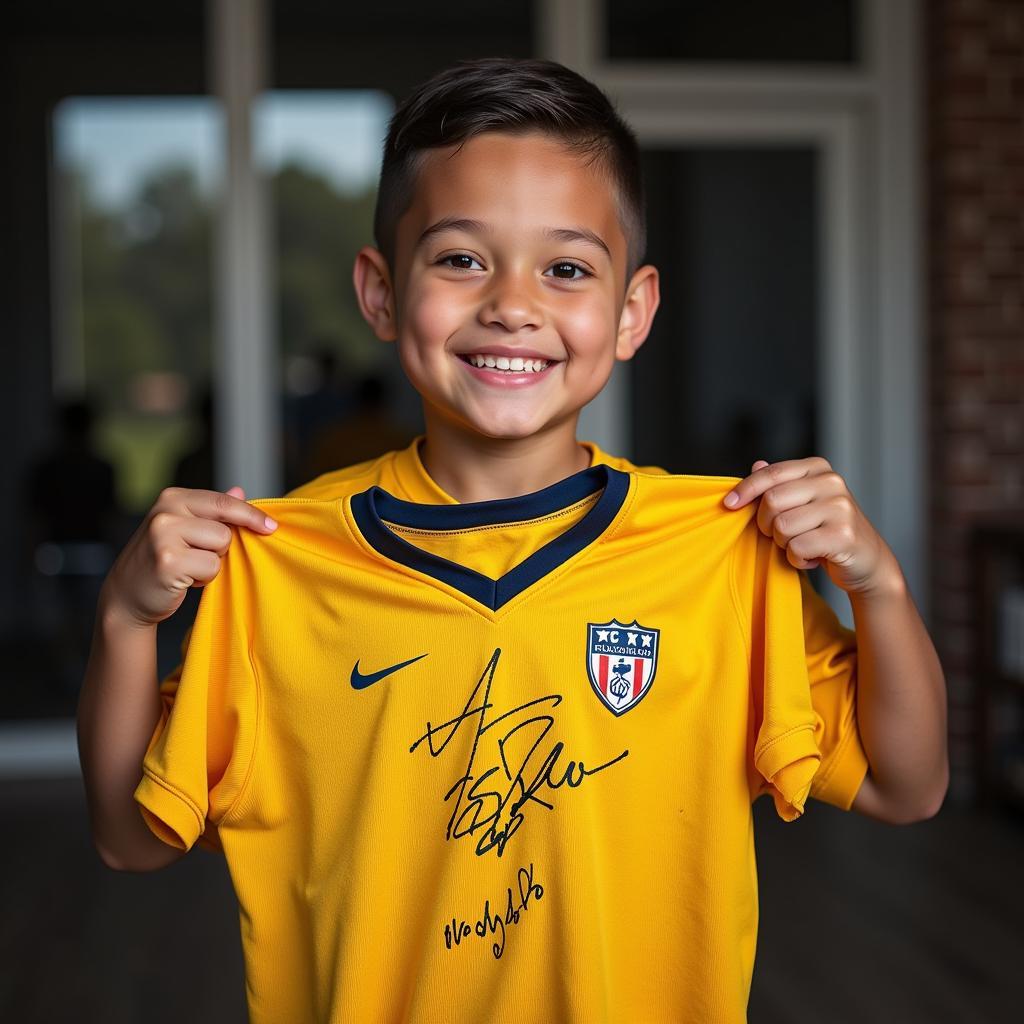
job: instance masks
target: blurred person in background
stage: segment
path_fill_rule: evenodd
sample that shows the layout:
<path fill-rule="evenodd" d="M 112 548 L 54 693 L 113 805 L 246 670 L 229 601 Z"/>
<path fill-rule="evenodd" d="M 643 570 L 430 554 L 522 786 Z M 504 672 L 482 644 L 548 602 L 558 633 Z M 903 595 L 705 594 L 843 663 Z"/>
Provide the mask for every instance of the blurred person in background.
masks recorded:
<path fill-rule="evenodd" d="M 386 451 L 405 447 L 411 442 L 413 435 L 396 424 L 389 412 L 389 392 L 387 379 L 379 374 L 367 374 L 361 378 L 355 390 L 355 407 L 351 416 L 323 428 L 311 438 L 309 455 L 304 465 L 302 478 L 308 480 L 336 469 L 372 459 Z"/>
<path fill-rule="evenodd" d="M 58 435 L 53 445 L 28 467 L 26 490 L 30 511 L 28 551 L 32 554 L 34 583 L 44 593 L 38 607 L 47 609 L 42 618 L 43 629 L 54 637 L 55 676 L 50 683 L 60 695 L 77 694 L 90 644 L 93 614 L 102 581 L 113 560 L 117 508 L 115 471 L 111 463 L 95 451 L 93 435 L 97 412 L 88 398 L 70 398 L 60 404 L 57 417 Z"/>
<path fill-rule="evenodd" d="M 173 486 L 208 489 L 214 487 L 214 423 L 212 390 L 208 384 L 203 390 L 195 414 L 199 429 L 199 435 L 195 446 L 180 457 L 177 463 L 172 478 Z"/>
<path fill-rule="evenodd" d="M 302 470 L 302 465 L 313 439 L 323 431 L 342 420 L 351 413 L 353 401 L 351 388 L 347 384 L 347 375 L 342 372 L 338 354 L 332 342 L 327 339 L 321 339 L 311 357 L 315 369 L 311 388 L 294 395 L 286 400 L 284 410 L 284 442 L 285 476 L 288 489 L 293 488 L 305 480 Z"/>

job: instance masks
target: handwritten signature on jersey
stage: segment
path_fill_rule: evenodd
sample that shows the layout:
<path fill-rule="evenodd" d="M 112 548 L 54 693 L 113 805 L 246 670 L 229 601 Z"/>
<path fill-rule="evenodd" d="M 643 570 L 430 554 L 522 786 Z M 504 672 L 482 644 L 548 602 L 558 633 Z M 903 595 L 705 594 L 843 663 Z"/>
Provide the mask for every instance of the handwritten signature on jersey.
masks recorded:
<path fill-rule="evenodd" d="M 540 883 L 534 881 L 534 866 L 531 861 L 529 868 L 519 867 L 517 874 L 518 904 L 514 904 L 512 886 L 507 887 L 507 903 L 504 918 L 500 912 L 492 914 L 489 897 L 485 902 L 483 913 L 473 926 L 462 919 L 452 918 L 451 923 L 444 926 L 444 938 L 446 947 L 449 951 L 474 934 L 481 938 L 500 932 L 500 939 L 492 944 L 492 952 L 495 959 L 500 959 L 504 950 L 506 938 L 506 926 L 518 924 L 522 914 L 528 909 L 531 898 L 536 902 L 543 898 L 544 888 Z"/>
<path fill-rule="evenodd" d="M 476 717 L 476 729 L 465 773 L 457 779 L 445 795 L 444 801 L 456 799 L 446 830 L 446 839 L 476 838 L 476 854 L 482 856 L 493 848 L 501 857 L 507 843 L 523 824 L 525 806 L 532 801 L 550 810 L 555 808 L 537 794 L 545 789 L 578 788 L 586 778 L 606 769 L 628 755 L 628 749 L 601 765 L 588 769 L 582 761 L 570 760 L 561 768 L 558 762 L 565 748 L 564 742 L 556 741 L 537 765 L 534 756 L 556 724 L 552 714 L 539 713 L 518 721 L 513 718 L 531 708 L 549 705 L 552 710 L 562 702 L 561 695 L 552 694 L 529 701 L 487 720 L 487 713 L 493 706 L 488 698 L 502 650 L 497 647 L 473 689 L 461 714 L 434 727 L 427 721 L 427 730 L 410 746 L 410 754 L 426 739 L 432 758 L 440 756 L 464 723 Z M 475 764 L 482 736 L 500 724 L 504 723 L 507 730 L 496 742 L 499 763 L 475 775 Z M 526 751 L 517 764 L 510 763 L 510 753 L 520 743 L 526 743 Z M 485 686 L 482 705 L 472 707 L 481 687 Z"/>

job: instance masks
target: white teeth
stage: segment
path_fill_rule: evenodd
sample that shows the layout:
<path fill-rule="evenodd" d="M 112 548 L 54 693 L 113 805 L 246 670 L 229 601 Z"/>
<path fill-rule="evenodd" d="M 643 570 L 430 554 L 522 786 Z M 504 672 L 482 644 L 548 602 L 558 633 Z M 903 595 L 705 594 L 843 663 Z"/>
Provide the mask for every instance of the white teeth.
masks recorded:
<path fill-rule="evenodd" d="M 494 356 L 489 354 L 472 354 L 467 357 L 469 362 L 475 367 L 496 369 L 506 372 L 540 372 L 547 368 L 549 361 L 540 359 L 525 359 L 521 357 Z"/>

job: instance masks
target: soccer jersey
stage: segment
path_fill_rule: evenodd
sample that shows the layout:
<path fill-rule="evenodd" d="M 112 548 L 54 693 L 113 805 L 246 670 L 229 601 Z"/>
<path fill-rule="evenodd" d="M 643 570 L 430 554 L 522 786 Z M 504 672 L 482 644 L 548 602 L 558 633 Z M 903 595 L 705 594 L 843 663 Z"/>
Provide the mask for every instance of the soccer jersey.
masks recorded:
<path fill-rule="evenodd" d="M 205 587 L 182 667 L 162 683 L 163 706 L 135 796 L 154 834 L 182 849 L 197 843 L 224 851 L 238 899 L 251 1020 L 256 1024 L 366 1021 L 735 1022 L 744 1020 L 756 942 L 758 906 L 751 801 L 767 792 L 784 820 L 798 818 L 810 794 L 848 808 L 867 768 L 855 721 L 855 641 L 755 522 L 755 505 L 729 512 L 721 502 L 738 478 L 642 472 L 591 447 L 591 467 L 539 492 L 499 501 L 458 504 L 431 481 L 411 448 L 319 479 L 284 498 L 253 501 L 281 524 L 271 536 L 237 529 L 217 577 Z"/>

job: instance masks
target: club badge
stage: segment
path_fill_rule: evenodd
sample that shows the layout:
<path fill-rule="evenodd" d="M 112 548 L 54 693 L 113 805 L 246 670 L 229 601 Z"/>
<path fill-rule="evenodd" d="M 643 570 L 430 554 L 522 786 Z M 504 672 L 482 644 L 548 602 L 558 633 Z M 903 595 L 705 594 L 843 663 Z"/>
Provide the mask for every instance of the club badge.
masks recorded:
<path fill-rule="evenodd" d="M 657 667 L 660 630 L 642 626 L 635 619 L 629 626 L 614 620 L 600 624 L 588 623 L 587 669 L 590 680 L 598 698 L 618 717 L 636 705 L 651 688 Z"/>

